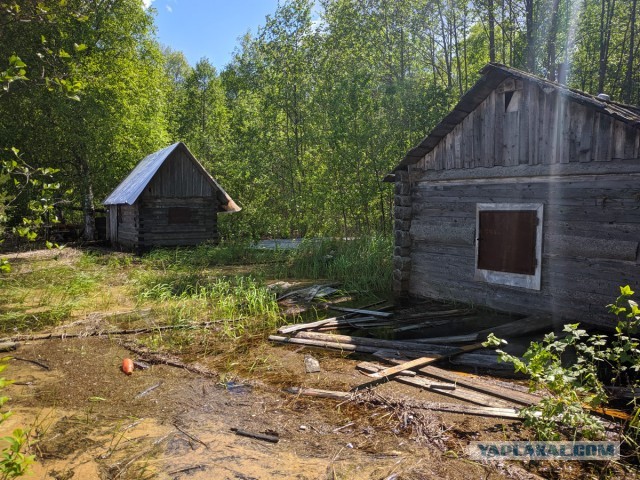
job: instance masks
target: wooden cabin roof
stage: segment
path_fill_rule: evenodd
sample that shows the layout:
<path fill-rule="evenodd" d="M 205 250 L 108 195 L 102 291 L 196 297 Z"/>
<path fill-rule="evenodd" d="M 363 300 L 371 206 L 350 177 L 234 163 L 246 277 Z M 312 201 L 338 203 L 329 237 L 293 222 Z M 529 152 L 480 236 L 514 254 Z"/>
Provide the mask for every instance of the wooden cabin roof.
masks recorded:
<path fill-rule="evenodd" d="M 180 141 L 169 146 L 150 154 L 137 164 L 127 177 L 123 180 L 103 202 L 104 205 L 117 205 L 122 204 L 133 205 L 161 167 L 174 151 L 181 149 L 193 163 L 196 168 L 213 188 L 216 193 L 223 212 L 236 212 L 242 210 L 202 166 L 188 149 L 185 144 Z"/>
<path fill-rule="evenodd" d="M 394 177 L 393 173 L 399 170 L 404 170 L 409 165 L 417 163 L 427 154 L 434 149 L 441 139 L 447 135 L 487 98 L 491 92 L 499 86 L 506 78 L 513 77 L 537 83 L 543 88 L 552 88 L 558 90 L 560 94 L 572 100 L 615 118 L 627 124 L 640 128 L 640 108 L 601 99 L 597 97 L 557 83 L 549 81 L 516 69 L 499 64 L 492 63 L 485 66 L 481 71 L 482 76 L 474 86 L 464 94 L 456 106 L 419 144 L 408 152 L 392 173 L 386 176 L 384 181 L 393 181 Z"/>

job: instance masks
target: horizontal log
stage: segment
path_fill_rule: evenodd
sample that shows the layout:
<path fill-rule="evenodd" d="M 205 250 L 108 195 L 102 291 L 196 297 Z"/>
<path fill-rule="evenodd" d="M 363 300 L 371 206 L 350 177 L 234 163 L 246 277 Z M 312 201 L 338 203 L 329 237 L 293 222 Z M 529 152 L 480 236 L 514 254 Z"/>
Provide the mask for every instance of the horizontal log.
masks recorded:
<path fill-rule="evenodd" d="M 514 408 L 485 407 L 481 406 L 434 402 L 405 400 L 393 401 L 370 399 L 365 400 L 371 403 L 392 406 L 398 406 L 431 410 L 436 411 L 493 417 L 496 418 L 519 419 L 519 411 Z M 353 399 L 355 402 L 359 398 L 348 392 L 339 392 L 305 388 L 288 388 L 287 392 L 297 395 L 310 396 L 320 398 L 327 398 L 344 401 Z"/>
<path fill-rule="evenodd" d="M 392 340 L 333 334 L 326 334 L 315 332 L 299 332 L 295 338 L 304 338 L 319 341 L 366 346 L 371 347 L 391 349 L 422 351 L 426 353 L 445 355 L 453 353 L 458 350 L 458 348 L 439 345 L 429 345 L 425 342 Z"/>

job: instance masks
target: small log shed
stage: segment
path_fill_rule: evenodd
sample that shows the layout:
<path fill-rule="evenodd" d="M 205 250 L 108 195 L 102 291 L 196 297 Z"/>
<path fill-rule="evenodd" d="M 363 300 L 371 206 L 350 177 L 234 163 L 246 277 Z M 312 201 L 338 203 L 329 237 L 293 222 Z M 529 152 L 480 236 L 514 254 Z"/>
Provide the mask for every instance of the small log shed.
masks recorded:
<path fill-rule="evenodd" d="M 458 301 L 521 314 L 551 314 L 557 319 L 571 319 L 609 327 L 615 320 L 605 307 L 616 299 L 620 286 L 628 284 L 634 289 L 640 288 L 639 242 L 640 238 L 640 109 L 610 101 L 606 95 L 592 96 L 502 65 L 489 63 L 481 72 L 482 77 L 461 99 L 454 109 L 408 154 L 385 180 L 395 182 L 395 212 L 394 289 L 396 294 Z"/>
<path fill-rule="evenodd" d="M 217 225 L 217 212 L 238 212 L 240 208 L 207 172 L 183 143 L 178 142 L 145 157 L 103 202 L 107 209 L 107 236 L 113 246 L 140 251 L 159 246 L 183 246 L 196 245 L 207 241 L 217 243 L 219 236 Z"/>

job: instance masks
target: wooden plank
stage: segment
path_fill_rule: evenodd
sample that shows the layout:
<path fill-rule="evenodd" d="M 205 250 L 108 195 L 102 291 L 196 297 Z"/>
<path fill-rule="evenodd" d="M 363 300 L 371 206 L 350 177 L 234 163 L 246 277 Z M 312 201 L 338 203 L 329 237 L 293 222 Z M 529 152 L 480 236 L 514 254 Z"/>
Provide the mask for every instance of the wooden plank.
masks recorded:
<path fill-rule="evenodd" d="M 373 310 L 359 309 L 343 307 L 333 306 L 335 305 L 329 305 L 329 308 L 333 310 L 345 312 L 350 313 L 354 313 L 371 316 L 381 317 L 385 318 L 390 317 L 394 314 L 390 312 L 375 311 Z"/>
<path fill-rule="evenodd" d="M 394 381 L 430 391 L 461 400 L 479 405 L 485 406 L 502 408 L 506 408 L 515 406 L 510 402 L 477 392 L 468 388 L 460 387 L 454 383 L 436 383 L 422 377 L 416 377 L 416 372 L 410 370 L 401 373 L 401 375 L 394 377 Z M 363 362 L 357 365 L 357 368 L 366 372 L 374 372 L 383 369 L 383 367 L 374 363 L 367 362 Z"/>
<path fill-rule="evenodd" d="M 458 335 L 438 337 L 432 337 L 421 339 L 416 339 L 415 342 L 438 343 L 453 343 L 477 341 L 485 341 L 488 335 L 492 333 L 500 338 L 508 338 L 517 337 L 536 332 L 553 327 L 553 320 L 551 316 L 547 315 L 533 315 L 515 321 L 463 335 Z"/>
<path fill-rule="evenodd" d="M 419 374 L 425 375 L 442 380 L 452 382 L 459 386 L 463 386 L 479 392 L 485 393 L 501 399 L 525 405 L 534 405 L 539 403 L 542 398 L 536 395 L 505 387 L 485 381 L 478 377 L 472 377 L 433 366 L 427 366 L 419 369 Z M 375 356 L 382 358 L 391 363 L 400 364 L 401 361 L 390 356 L 385 352 L 375 352 Z"/>
<path fill-rule="evenodd" d="M 365 346 L 335 342 L 327 342 L 301 338 L 293 338 L 271 335 L 267 338 L 271 341 L 280 343 L 304 345 L 325 348 L 334 349 L 344 351 L 356 352 L 371 353 L 376 350 L 376 347 Z"/>
<path fill-rule="evenodd" d="M 435 356 L 418 358 L 393 367 L 391 367 L 368 375 L 374 378 L 388 378 L 398 374 L 402 371 L 427 365 L 445 357 L 440 355 Z M 453 353 L 448 355 L 451 356 L 483 348 L 482 342 L 461 347 Z"/>
<path fill-rule="evenodd" d="M 313 340 L 346 344 L 360 345 L 372 347 L 403 350 L 421 351 L 436 355 L 445 355 L 455 353 L 458 349 L 454 347 L 450 347 L 438 345 L 429 345 L 425 342 L 413 342 L 396 340 L 392 340 L 333 334 L 326 334 L 315 332 L 298 332 L 295 338 L 305 338 Z"/>
<path fill-rule="evenodd" d="M 373 373 L 384 369 L 385 368 L 375 363 L 369 362 L 361 362 L 356 365 L 357 369 L 366 373 Z M 414 377 L 418 374 L 412 370 L 406 370 L 401 372 L 401 375 L 409 377 Z"/>
<path fill-rule="evenodd" d="M 354 323 L 363 324 L 368 322 L 368 320 L 374 321 L 378 320 L 374 317 L 354 319 L 345 319 L 336 317 L 332 317 L 326 319 L 308 323 L 288 325 L 280 327 L 276 332 L 283 334 L 289 334 L 304 330 L 312 329 L 324 326 L 329 326 L 350 325 Z"/>

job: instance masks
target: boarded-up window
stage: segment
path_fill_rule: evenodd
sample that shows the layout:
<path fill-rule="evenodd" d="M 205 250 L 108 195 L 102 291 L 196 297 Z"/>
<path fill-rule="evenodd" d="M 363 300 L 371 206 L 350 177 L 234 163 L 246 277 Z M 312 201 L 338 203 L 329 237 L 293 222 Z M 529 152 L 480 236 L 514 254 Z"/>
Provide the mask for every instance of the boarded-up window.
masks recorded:
<path fill-rule="evenodd" d="M 193 218 L 193 212 L 191 208 L 187 207 L 170 207 L 168 210 L 168 224 L 187 224 L 192 222 Z"/>
<path fill-rule="evenodd" d="M 491 210 L 479 212 L 479 241 L 477 267 L 480 269 L 529 275 L 535 274 L 536 264 L 536 235 L 537 219 L 536 212 L 532 210 L 512 211 Z"/>
<path fill-rule="evenodd" d="M 478 204 L 476 223 L 477 238 L 476 247 L 476 270 L 475 279 L 487 282 L 540 290 L 540 275 L 542 244 L 542 222 L 543 206 L 539 204 Z"/>

